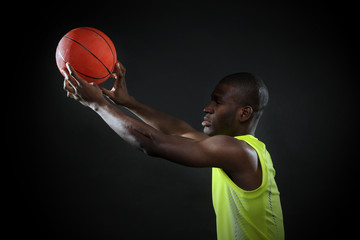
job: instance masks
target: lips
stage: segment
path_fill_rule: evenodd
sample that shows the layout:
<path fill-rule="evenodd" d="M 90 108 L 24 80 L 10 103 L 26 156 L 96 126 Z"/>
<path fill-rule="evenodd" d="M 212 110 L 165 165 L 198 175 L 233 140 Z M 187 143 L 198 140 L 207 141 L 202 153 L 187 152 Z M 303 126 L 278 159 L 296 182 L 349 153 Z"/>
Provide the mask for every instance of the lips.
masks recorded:
<path fill-rule="evenodd" d="M 211 123 L 207 117 L 204 117 L 204 121 L 202 121 L 202 126 L 205 127 L 210 127 L 211 125 Z"/>

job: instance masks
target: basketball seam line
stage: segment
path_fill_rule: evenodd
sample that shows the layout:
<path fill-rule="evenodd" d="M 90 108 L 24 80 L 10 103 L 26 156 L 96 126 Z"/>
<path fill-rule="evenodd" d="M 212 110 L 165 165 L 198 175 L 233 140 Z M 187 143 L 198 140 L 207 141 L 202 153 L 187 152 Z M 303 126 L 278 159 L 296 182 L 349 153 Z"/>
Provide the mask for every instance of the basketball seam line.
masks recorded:
<path fill-rule="evenodd" d="M 96 79 L 102 79 L 107 77 L 108 75 L 109 77 L 109 72 L 106 76 L 102 77 L 99 78 L 90 76 L 83 73 L 74 68 L 77 73 L 89 78 Z M 61 58 L 66 65 L 66 62 L 62 55 L 60 51 L 58 49 L 58 54 Z"/>
<path fill-rule="evenodd" d="M 106 78 L 109 74 L 106 75 L 106 76 L 99 78 L 94 77 L 86 75 L 86 74 L 80 72 L 75 69 L 76 72 L 83 75 L 83 76 L 94 79 L 102 79 Z"/>
<path fill-rule="evenodd" d="M 111 73 L 111 72 L 101 60 L 89 50 L 79 42 L 68 36 L 63 36 L 73 41 L 78 44 L 82 47 L 87 51 L 101 63 L 105 68 L 108 72 L 110 75 Z"/>
<path fill-rule="evenodd" d="M 107 44 L 109 47 L 113 57 L 113 65 L 114 65 L 116 61 L 115 58 L 113 51 L 110 45 L 106 39 L 100 34 L 94 30 L 90 28 L 86 27 L 82 27 L 82 29 L 85 29 L 93 32 L 100 36 Z"/>

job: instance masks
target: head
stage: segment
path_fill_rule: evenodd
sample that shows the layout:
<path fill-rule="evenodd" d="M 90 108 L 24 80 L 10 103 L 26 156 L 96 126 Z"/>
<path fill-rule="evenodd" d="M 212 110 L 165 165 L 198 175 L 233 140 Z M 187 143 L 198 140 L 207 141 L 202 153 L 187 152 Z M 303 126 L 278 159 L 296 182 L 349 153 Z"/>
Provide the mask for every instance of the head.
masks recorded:
<path fill-rule="evenodd" d="M 222 79 L 217 85 L 211 95 L 211 102 L 203 109 L 206 114 L 202 123 L 204 127 L 204 133 L 210 136 L 219 135 L 238 136 L 236 135 L 254 134 L 259 120 L 268 102 L 269 95 L 268 90 L 263 81 L 258 77 L 246 72 L 242 72 L 229 75 Z"/>

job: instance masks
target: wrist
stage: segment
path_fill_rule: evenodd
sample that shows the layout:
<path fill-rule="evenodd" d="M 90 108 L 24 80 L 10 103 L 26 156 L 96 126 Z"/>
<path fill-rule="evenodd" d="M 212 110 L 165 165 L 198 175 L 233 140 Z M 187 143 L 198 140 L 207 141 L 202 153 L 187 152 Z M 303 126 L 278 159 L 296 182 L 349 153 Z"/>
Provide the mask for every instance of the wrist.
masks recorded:
<path fill-rule="evenodd" d="M 137 103 L 136 99 L 132 96 L 129 96 L 129 97 L 126 102 L 125 102 L 121 105 L 126 108 L 130 109 L 134 108 L 137 104 Z"/>
<path fill-rule="evenodd" d="M 108 105 L 109 104 L 111 104 L 104 98 L 96 102 L 94 102 L 88 106 L 91 108 L 91 109 L 97 112 L 99 109 L 104 107 Z"/>

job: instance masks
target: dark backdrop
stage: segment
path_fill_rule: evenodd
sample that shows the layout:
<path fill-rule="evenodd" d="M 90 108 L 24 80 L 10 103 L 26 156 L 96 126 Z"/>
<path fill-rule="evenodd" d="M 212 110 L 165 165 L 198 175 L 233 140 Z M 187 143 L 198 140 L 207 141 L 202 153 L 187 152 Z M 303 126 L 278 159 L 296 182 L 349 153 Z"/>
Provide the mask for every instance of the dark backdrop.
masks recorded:
<path fill-rule="evenodd" d="M 343 198 L 351 198 L 348 188 L 350 178 L 351 158 L 346 155 L 350 151 L 349 146 L 341 143 L 349 136 L 357 137 L 351 130 L 355 111 L 355 64 L 352 56 L 355 49 L 354 6 L 343 3 L 309 4 L 303 2 L 279 4 L 243 1 L 146 2 L 90 2 L 77 3 L 73 6 L 71 2 L 48 2 L 49 6 L 22 5 L 23 9 L 34 9 L 18 15 L 22 20 L 21 24 L 13 26 L 22 52 L 16 59 L 14 94 L 22 93 L 22 101 L 9 100 L 13 113 L 17 137 L 13 140 L 10 175 L 9 211 L 8 224 L 13 236 L 23 234 L 49 239 L 194 239 L 216 239 L 215 219 L 211 199 L 211 170 L 187 168 L 160 159 L 148 157 L 124 143 L 95 113 L 67 97 L 62 88 L 63 80 L 55 64 L 55 50 L 58 42 L 65 33 L 76 27 L 88 26 L 100 29 L 112 39 L 117 49 L 118 58 L 127 68 L 128 91 L 140 101 L 187 121 L 201 131 L 202 109 L 209 102 L 212 89 L 221 78 L 230 73 L 242 71 L 254 72 L 263 78 L 270 90 L 270 101 L 257 130 L 256 136 L 265 143 L 272 156 L 276 171 L 276 178 L 281 195 L 286 235 L 288 239 L 314 239 L 348 232 L 350 222 L 344 222 L 342 217 L 350 213 L 345 206 L 352 206 Z M 109 80 L 104 86 L 111 87 L 113 80 Z"/>

